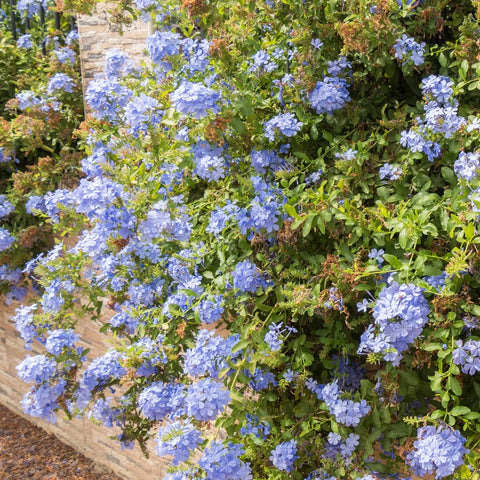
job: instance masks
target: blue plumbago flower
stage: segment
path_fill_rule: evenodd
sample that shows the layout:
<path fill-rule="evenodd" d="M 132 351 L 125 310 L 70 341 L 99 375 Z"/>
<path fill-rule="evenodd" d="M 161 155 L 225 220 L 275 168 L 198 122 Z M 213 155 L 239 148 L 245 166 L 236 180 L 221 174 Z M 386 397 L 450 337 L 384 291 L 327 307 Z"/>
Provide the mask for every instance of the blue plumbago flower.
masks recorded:
<path fill-rule="evenodd" d="M 425 62 L 423 56 L 425 52 L 424 49 L 426 44 L 423 42 L 420 44 L 416 42 L 413 38 L 409 37 L 404 33 L 401 38 L 397 39 L 393 47 L 395 51 L 394 55 L 396 59 L 402 60 L 402 66 L 410 62 L 414 64 L 412 65 L 419 66 Z"/>
<path fill-rule="evenodd" d="M 6 153 L 5 154 L 5 149 L 4 147 L 0 147 L 0 164 L 9 162 L 14 158 Z"/>
<path fill-rule="evenodd" d="M 213 378 L 217 378 L 220 371 L 228 367 L 228 360 L 232 360 L 239 356 L 240 352 L 232 353 L 232 349 L 239 341 L 239 335 L 231 335 L 226 339 L 216 334 L 215 330 L 209 331 L 203 328 L 197 335 L 195 347 L 188 349 L 185 353 L 184 370 L 189 376 L 196 377 L 202 376 L 207 374 Z"/>
<path fill-rule="evenodd" d="M 124 112 L 126 123 L 131 126 L 129 130 L 136 138 L 140 132 L 146 133 L 149 125 L 155 125 L 160 122 L 164 112 L 158 109 L 159 104 L 157 100 L 142 93 L 138 96 L 134 97 L 126 104 Z"/>
<path fill-rule="evenodd" d="M 278 64 L 272 61 L 269 54 L 264 50 L 260 50 L 254 54 L 252 58 L 253 64 L 249 67 L 249 71 L 254 72 L 263 72 L 270 73 L 278 68 Z"/>
<path fill-rule="evenodd" d="M 280 470 L 283 470 L 289 472 L 293 470 L 295 460 L 298 459 L 297 450 L 297 443 L 294 439 L 287 442 L 283 442 L 276 446 L 274 450 L 272 450 L 269 458 L 272 462 L 274 466 Z"/>
<path fill-rule="evenodd" d="M 102 387 L 113 379 L 118 379 L 124 376 L 127 372 L 126 368 L 121 365 L 121 361 L 123 357 L 121 353 L 115 350 L 111 350 L 102 356 L 95 358 L 87 368 L 84 373 L 82 378 L 82 382 L 85 387 L 87 387 L 90 392 L 97 387 Z"/>
<path fill-rule="evenodd" d="M 455 364 L 460 366 L 463 372 L 470 375 L 474 375 L 480 371 L 480 341 L 472 340 L 467 340 L 464 345 L 462 340 L 458 340 L 456 343 L 457 347 L 452 353 L 452 359 Z"/>
<path fill-rule="evenodd" d="M 250 465 L 238 458 L 245 453 L 242 445 L 230 442 L 227 444 L 214 440 L 205 450 L 203 455 L 198 462 L 199 466 L 205 471 L 207 475 L 206 480 L 251 480 L 252 478 Z"/>
<path fill-rule="evenodd" d="M 211 212 L 209 225 L 206 230 L 211 233 L 215 235 L 219 235 L 227 225 L 230 220 L 235 219 L 240 212 L 240 208 L 236 205 L 235 201 L 228 200 L 225 206 L 221 207 L 216 207 L 216 209 Z"/>
<path fill-rule="evenodd" d="M 173 413 L 179 413 L 180 409 L 183 408 L 185 400 L 185 387 L 183 384 L 165 383 L 159 381 L 152 384 L 143 390 L 138 399 L 138 405 L 143 415 L 150 420 L 162 420 Z"/>
<path fill-rule="evenodd" d="M 251 382 L 249 384 L 252 389 L 256 392 L 266 389 L 271 385 L 274 386 L 278 386 L 278 382 L 272 372 L 261 370 L 263 369 L 256 368 L 253 375 L 251 374 L 249 370 L 244 370 L 243 374 L 244 373 L 247 377 L 252 378 Z"/>
<path fill-rule="evenodd" d="M 334 368 L 332 372 L 333 375 L 338 382 L 339 387 L 343 390 L 351 392 L 360 388 L 360 383 L 365 375 L 365 368 L 357 363 L 355 360 L 351 360 L 342 356 L 338 357 L 333 354 L 332 359 L 334 363 Z"/>
<path fill-rule="evenodd" d="M 449 138 L 463 126 L 467 122 L 464 118 L 458 116 L 458 104 L 450 105 L 440 105 L 435 101 L 425 103 L 425 122 L 424 129 L 429 130 L 435 134 L 440 134 L 447 138 Z"/>
<path fill-rule="evenodd" d="M 314 89 L 310 94 L 309 98 L 312 108 L 316 110 L 317 114 L 326 113 L 331 114 L 336 110 L 343 108 L 350 98 L 347 86 L 347 82 L 344 78 L 332 77 L 325 77 L 322 81 L 318 81 Z"/>
<path fill-rule="evenodd" d="M 477 130 L 475 131 L 480 131 L 480 118 L 476 117 L 469 117 L 469 121 L 466 127 L 466 131 L 470 133 L 471 132 Z"/>
<path fill-rule="evenodd" d="M 109 397 L 105 399 L 100 398 L 95 402 L 91 410 L 88 415 L 90 419 L 92 417 L 98 421 L 102 422 L 107 428 L 111 428 L 114 426 L 122 426 L 123 424 L 120 418 L 122 414 L 122 410 L 119 408 L 111 408 L 110 404 L 112 400 L 112 397 Z"/>
<path fill-rule="evenodd" d="M 253 150 L 250 154 L 251 164 L 255 169 L 258 173 L 263 174 L 269 171 L 275 172 L 284 169 L 286 166 L 286 162 L 282 158 L 278 156 L 276 152 L 267 150 Z"/>
<path fill-rule="evenodd" d="M 138 9 L 141 10 L 146 10 L 151 7 L 154 6 L 159 6 L 159 0 L 135 0 L 135 3 Z"/>
<path fill-rule="evenodd" d="M 335 154 L 335 158 L 339 160 L 346 161 L 351 161 L 355 159 L 358 152 L 357 151 L 352 149 L 353 148 L 348 148 L 348 149 L 342 152 L 336 152 Z"/>
<path fill-rule="evenodd" d="M 305 178 L 305 184 L 308 185 L 313 185 L 317 184 L 320 180 L 322 175 L 323 175 L 323 171 L 321 168 L 316 171 L 316 172 L 311 173 L 310 175 Z"/>
<path fill-rule="evenodd" d="M 78 31 L 75 29 L 71 29 L 65 38 L 65 41 L 66 45 L 70 45 L 69 46 L 77 42 L 78 42 L 79 37 L 78 35 Z"/>
<path fill-rule="evenodd" d="M 16 7 L 17 11 L 23 16 L 30 18 L 34 15 L 39 14 L 41 6 L 46 9 L 49 3 L 49 0 L 18 0 Z"/>
<path fill-rule="evenodd" d="M 388 163 L 385 163 L 379 170 L 379 175 L 381 180 L 391 181 L 399 179 L 402 174 L 402 171 L 400 166 L 395 166 Z"/>
<path fill-rule="evenodd" d="M 118 199 L 127 199 L 123 185 L 106 178 L 97 177 L 91 180 L 82 179 L 78 187 L 72 192 L 70 192 L 70 201 L 74 203 L 74 207 L 77 212 L 84 214 L 91 219 L 102 217 L 106 212 L 108 207 L 114 203 Z"/>
<path fill-rule="evenodd" d="M 131 315 L 128 311 L 122 311 L 113 316 L 109 321 L 110 325 L 115 328 L 125 327 L 127 329 L 128 333 L 133 334 L 136 330 L 136 329 L 139 324 L 139 320 Z"/>
<path fill-rule="evenodd" d="M 220 179 L 225 177 L 227 163 L 225 157 L 223 156 L 224 148 L 216 145 L 211 145 L 205 141 L 200 141 L 192 147 L 193 157 L 195 164 L 195 168 L 193 172 L 201 178 L 208 181 L 219 181 Z"/>
<path fill-rule="evenodd" d="M 458 178 L 463 179 L 467 181 L 471 181 L 478 176 L 480 169 L 480 152 L 468 152 L 468 153 L 461 151 L 457 159 L 454 164 L 454 171 Z"/>
<path fill-rule="evenodd" d="M 75 342 L 77 342 L 81 337 L 71 329 L 67 330 L 61 329 L 57 329 L 52 331 L 49 331 L 45 345 L 47 351 L 52 354 L 56 356 L 61 355 L 63 348 L 72 348 Z"/>
<path fill-rule="evenodd" d="M 55 422 L 57 418 L 54 411 L 59 408 L 58 399 L 65 391 L 66 381 L 61 379 L 53 385 L 44 384 L 32 387 L 30 391 L 26 394 L 24 396 L 21 402 L 22 407 L 27 415 L 41 418 L 51 423 Z"/>
<path fill-rule="evenodd" d="M 159 429 L 156 439 L 156 453 L 160 456 L 173 455 L 172 464 L 177 465 L 181 462 L 187 461 L 192 451 L 196 449 L 199 444 L 202 440 L 201 432 L 195 428 L 189 420 L 183 421 L 176 420 Z"/>
<path fill-rule="evenodd" d="M 71 293 L 75 290 L 75 286 L 73 284 L 70 280 L 62 280 L 59 278 L 54 278 L 46 288 L 45 286 L 45 291 L 42 296 L 41 302 L 42 306 L 44 312 L 54 313 L 58 313 L 62 307 L 65 302 L 65 300 L 62 295 L 63 292 Z"/>
<path fill-rule="evenodd" d="M 366 313 L 370 304 L 370 303 L 367 299 L 363 299 L 362 302 L 358 302 L 356 306 L 357 306 L 357 310 L 360 312 Z"/>
<path fill-rule="evenodd" d="M 146 47 L 150 57 L 153 62 L 159 64 L 164 60 L 164 58 L 170 55 L 175 55 L 179 53 L 180 43 L 181 38 L 179 34 L 171 32 L 161 32 L 157 31 L 147 38 Z"/>
<path fill-rule="evenodd" d="M 348 434 L 350 435 L 346 438 L 345 443 L 340 446 L 340 451 L 341 455 L 345 458 L 347 458 L 351 457 L 355 449 L 359 444 L 359 435 L 355 434 Z"/>
<path fill-rule="evenodd" d="M 296 333 L 297 329 L 293 327 L 287 326 L 284 327 L 283 322 L 281 322 L 276 324 L 274 323 L 269 326 L 269 330 L 265 336 L 264 340 L 272 351 L 276 351 L 280 350 L 282 343 L 283 345 L 284 338 L 280 339 L 279 336 L 283 334 L 284 332 L 288 332 L 285 338 L 291 333 Z"/>
<path fill-rule="evenodd" d="M 445 287 L 445 282 L 448 277 L 447 273 L 443 272 L 442 274 L 438 275 L 423 277 L 423 280 L 427 282 L 430 285 L 440 291 Z"/>
<path fill-rule="evenodd" d="M 44 198 L 40 196 L 33 195 L 28 199 L 25 206 L 26 210 L 27 213 L 31 214 L 35 214 L 37 212 L 35 211 L 45 212 L 45 207 Z"/>
<path fill-rule="evenodd" d="M 48 95 L 52 95 L 55 92 L 59 90 L 63 90 L 66 92 L 73 93 L 75 86 L 75 81 L 69 76 L 63 73 L 55 73 L 49 80 L 47 87 L 47 91 Z"/>
<path fill-rule="evenodd" d="M 14 317 L 15 326 L 21 337 L 25 342 L 25 348 L 31 350 L 31 344 L 37 336 L 36 327 L 33 322 L 34 322 L 34 313 L 37 308 L 37 304 L 33 304 L 29 306 L 23 306 L 16 309 L 16 313 Z"/>
<path fill-rule="evenodd" d="M 11 269 L 8 265 L 2 264 L 4 265 L 0 265 L 0 281 L 5 281 L 11 283 L 19 283 L 22 277 L 22 270 L 18 269 Z"/>
<path fill-rule="evenodd" d="M 92 110 L 93 115 L 98 119 L 102 120 L 107 120 L 114 123 L 118 123 L 118 116 L 121 110 L 128 102 L 133 93 L 126 87 L 120 84 L 117 80 L 113 79 L 96 78 L 89 82 L 85 92 L 85 100 Z"/>
<path fill-rule="evenodd" d="M 63 64 L 69 61 L 72 65 L 76 62 L 75 61 L 76 56 L 74 51 L 68 47 L 64 47 L 59 49 L 55 49 L 53 52 L 57 58 L 58 61 Z"/>
<path fill-rule="evenodd" d="M 312 46 L 314 50 L 321 50 L 323 43 L 319 38 L 316 38 L 311 40 L 311 46 Z"/>
<path fill-rule="evenodd" d="M 270 426 L 267 422 L 263 421 L 260 422 L 258 417 L 248 414 L 246 414 L 247 423 L 240 430 L 241 435 L 247 435 L 252 434 L 259 438 L 265 439 L 270 433 Z"/>
<path fill-rule="evenodd" d="M 413 468 L 415 474 L 423 477 L 427 474 L 435 474 L 437 479 L 440 479 L 452 475 L 457 468 L 464 464 L 463 456 L 469 452 L 464 446 L 466 440 L 458 431 L 446 426 L 432 427 L 434 426 L 425 426 L 417 430 L 417 439 L 414 443 L 414 449 L 407 455 L 406 460 L 409 465 Z"/>
<path fill-rule="evenodd" d="M 8 231 L 0 227 L 0 252 L 7 249 L 8 248 L 14 243 L 15 239 Z"/>
<path fill-rule="evenodd" d="M 402 357 L 401 352 L 405 351 L 421 333 L 424 326 L 427 322 L 430 309 L 427 301 L 423 295 L 421 288 L 411 284 L 400 285 L 394 281 L 390 286 L 386 287 L 380 292 L 376 305 L 373 310 L 373 314 L 378 333 L 374 332 L 375 328 L 372 324 L 362 336 L 358 352 L 364 354 L 372 352 L 384 354 L 384 360 L 391 361 L 397 367 Z"/>
<path fill-rule="evenodd" d="M 285 380 L 285 381 L 289 383 L 294 381 L 298 376 L 299 374 L 296 372 L 290 369 L 286 369 L 288 370 L 284 372 L 283 377 Z"/>
<path fill-rule="evenodd" d="M 250 206 L 250 210 L 244 209 L 239 210 L 236 215 L 236 219 L 239 227 L 242 234 L 246 235 L 249 229 L 256 233 L 270 233 L 279 229 L 279 220 L 281 216 L 281 207 L 287 202 L 281 190 L 258 176 L 252 176 L 251 179 L 254 190 L 256 194 L 252 200 Z"/>
<path fill-rule="evenodd" d="M 337 379 L 335 381 L 315 390 L 315 392 L 319 399 L 324 401 L 330 412 L 334 416 L 336 421 L 341 424 L 347 426 L 357 426 L 362 418 L 368 414 L 371 408 L 363 398 L 359 403 L 352 400 L 340 398 L 340 396 L 343 392 L 339 388 Z"/>
<path fill-rule="evenodd" d="M 27 356 L 16 368 L 19 378 L 26 382 L 34 382 L 38 384 L 48 381 L 57 371 L 57 364 L 55 360 L 43 355 L 38 355 L 34 356 Z"/>
<path fill-rule="evenodd" d="M 88 178 L 98 177 L 103 176 L 104 172 L 104 167 L 108 165 L 109 166 L 113 167 L 113 163 L 109 160 L 108 155 L 111 151 L 110 149 L 101 142 L 98 142 L 94 147 L 91 154 L 85 158 L 81 160 L 82 170 Z"/>
<path fill-rule="evenodd" d="M 36 94 L 32 91 L 23 91 L 18 93 L 15 97 L 18 102 L 18 109 L 22 111 L 26 110 L 27 108 L 34 107 L 41 105 L 42 101 L 40 98 L 36 97 Z"/>
<path fill-rule="evenodd" d="M 210 378 L 205 378 L 189 386 L 185 400 L 185 410 L 187 415 L 200 421 L 215 420 L 218 415 L 224 411 L 230 401 L 230 392 L 224 388 L 223 384 Z"/>
<path fill-rule="evenodd" d="M 232 273 L 233 279 L 233 284 L 234 288 L 242 292 L 248 292 L 255 293 L 260 288 L 264 288 L 268 286 L 268 284 L 263 277 L 255 264 L 248 260 L 244 260 L 236 265 L 235 269 Z"/>
<path fill-rule="evenodd" d="M 204 72 L 208 66 L 210 61 L 209 55 L 210 43 L 207 39 L 195 40 L 190 38 L 186 38 L 181 41 L 182 47 L 182 53 L 185 57 L 188 63 L 182 68 L 182 72 L 186 72 L 192 75 L 196 72 Z"/>
<path fill-rule="evenodd" d="M 222 295 L 216 295 L 213 300 L 202 300 L 196 309 L 199 313 L 200 321 L 203 323 L 211 324 L 217 321 L 222 317 L 224 310 L 222 303 L 223 297 Z"/>
<path fill-rule="evenodd" d="M 20 36 L 17 41 L 17 47 L 20 48 L 30 49 L 33 45 L 32 38 L 31 34 L 25 34 L 21 36 Z"/>
<path fill-rule="evenodd" d="M 384 261 L 383 257 L 384 253 L 385 253 L 383 249 L 379 249 L 373 248 L 368 254 L 368 258 L 372 259 L 377 261 L 380 267 L 382 265 Z"/>
<path fill-rule="evenodd" d="M 11 285 L 10 288 L 6 294 L 5 303 L 5 304 L 9 306 L 15 301 L 19 302 L 23 301 L 26 296 L 28 292 L 28 288 L 16 285 Z"/>
<path fill-rule="evenodd" d="M 105 56 L 105 64 L 104 69 L 105 75 L 109 78 L 117 78 L 123 74 L 127 74 L 131 71 L 133 67 L 131 62 L 125 52 L 121 50 L 116 48 L 108 49 Z"/>
<path fill-rule="evenodd" d="M 421 82 L 422 93 L 425 98 L 429 101 L 434 100 L 442 105 L 447 104 L 450 100 L 453 93 L 453 87 L 454 83 L 449 77 L 437 75 L 430 75 Z"/>
<path fill-rule="evenodd" d="M 332 77 L 336 77 L 344 75 L 351 76 L 352 74 L 352 67 L 351 65 L 344 56 L 340 56 L 339 59 L 333 61 L 329 61 L 328 64 L 329 67 L 327 71 Z"/>
<path fill-rule="evenodd" d="M 336 310 L 341 311 L 344 309 L 344 304 L 342 295 L 340 291 L 335 287 L 331 287 L 328 292 L 329 296 L 326 302 L 324 302 L 323 306 L 328 309 L 332 309 Z"/>
<path fill-rule="evenodd" d="M 303 123 L 297 120 L 294 114 L 287 112 L 287 113 L 278 115 L 267 121 L 264 125 L 264 134 L 266 138 L 273 142 L 275 138 L 275 133 L 278 131 L 285 136 L 290 137 L 296 135 L 303 125 Z"/>
<path fill-rule="evenodd" d="M 179 112 L 197 119 L 203 118 L 207 116 L 209 110 L 216 114 L 221 110 L 217 103 L 221 101 L 222 97 L 220 92 L 207 87 L 200 83 L 184 81 L 175 91 L 170 94 L 170 99 L 175 109 Z"/>
<path fill-rule="evenodd" d="M 1 219 L 9 215 L 14 210 L 14 206 L 8 201 L 6 196 L 0 194 L 0 219 Z"/>

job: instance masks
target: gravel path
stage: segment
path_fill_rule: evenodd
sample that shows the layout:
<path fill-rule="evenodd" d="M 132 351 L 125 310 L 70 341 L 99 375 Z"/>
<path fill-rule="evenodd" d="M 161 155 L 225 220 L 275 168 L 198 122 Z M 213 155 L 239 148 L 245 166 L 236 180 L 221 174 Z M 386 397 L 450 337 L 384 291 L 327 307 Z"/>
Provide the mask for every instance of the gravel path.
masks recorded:
<path fill-rule="evenodd" d="M 70 447 L 62 443 L 52 435 L 39 428 L 0 405 L 0 480 L 7 480 L 123 480 L 119 477 L 96 465 L 92 460 L 88 459 Z"/>

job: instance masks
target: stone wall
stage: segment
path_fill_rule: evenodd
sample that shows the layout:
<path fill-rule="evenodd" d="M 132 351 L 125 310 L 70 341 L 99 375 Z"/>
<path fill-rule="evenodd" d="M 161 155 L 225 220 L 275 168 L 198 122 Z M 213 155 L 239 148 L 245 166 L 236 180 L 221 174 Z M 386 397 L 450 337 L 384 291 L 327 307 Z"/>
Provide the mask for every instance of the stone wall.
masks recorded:
<path fill-rule="evenodd" d="M 84 89 L 95 75 L 103 71 L 105 55 L 106 51 L 112 48 L 117 48 L 126 52 L 132 60 L 142 57 L 146 39 L 149 34 L 150 25 L 140 19 L 127 26 L 124 26 L 121 34 L 118 25 L 112 23 L 110 11 L 116 6 L 114 2 L 96 4 L 97 12 L 93 15 L 79 15 L 77 19 L 80 49 L 80 55 L 83 84 Z"/>
<path fill-rule="evenodd" d="M 165 474 L 165 463 L 154 452 L 154 442 L 148 447 L 151 454 L 150 459 L 145 459 L 137 445 L 134 450 L 121 450 L 117 443 L 107 437 L 119 432 L 94 424 L 91 419 L 86 418 L 69 421 L 59 417 L 57 424 L 51 424 L 39 419 L 24 415 L 20 404 L 20 400 L 30 387 L 16 376 L 16 367 L 25 357 L 28 352 L 24 349 L 24 344 L 10 319 L 15 312 L 15 307 L 6 307 L 1 297 L 0 300 L 0 402 L 12 410 L 53 434 L 62 441 L 98 463 L 112 470 L 127 480 L 158 480 L 163 478 Z M 82 345 L 91 349 L 90 358 L 105 352 L 108 347 L 105 341 L 105 334 L 98 334 L 98 328 L 86 321 L 82 327 L 76 329 L 83 339 Z M 35 343 L 34 348 L 30 353 L 34 355 L 42 352 L 35 349 Z"/>

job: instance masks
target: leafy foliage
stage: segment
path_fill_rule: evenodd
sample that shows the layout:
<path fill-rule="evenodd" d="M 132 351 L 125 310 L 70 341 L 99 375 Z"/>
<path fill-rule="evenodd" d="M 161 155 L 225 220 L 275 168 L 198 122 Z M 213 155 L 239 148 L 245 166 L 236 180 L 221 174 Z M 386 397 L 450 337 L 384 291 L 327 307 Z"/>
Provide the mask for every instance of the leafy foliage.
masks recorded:
<path fill-rule="evenodd" d="M 37 380 L 23 402 L 28 413 L 49 419 L 61 408 L 69 417 L 88 413 L 118 431 L 113 436 L 128 448 L 136 441 L 147 454 L 146 441 L 159 433 L 158 452 L 175 456 L 166 479 L 366 479 L 433 473 L 439 478 L 478 478 L 478 367 L 479 266 L 477 221 L 480 208 L 478 91 L 479 84 L 478 5 L 471 1 L 378 2 L 375 6 L 362 0 L 303 2 L 295 0 L 222 2 L 137 0 L 134 16 L 150 17 L 157 30 L 146 43 L 149 56 L 136 64 L 116 49 L 108 53 L 104 76 L 91 82 L 85 95 L 94 112 L 84 131 L 88 156 L 81 162 L 84 177 L 73 191 L 56 190 L 36 202 L 36 210 L 59 234 L 76 238 L 73 248 L 61 244 L 29 266 L 44 289 L 37 305 L 18 309 L 16 324 L 27 345 L 71 337 L 79 321 L 90 321 L 114 336 L 111 349 L 104 356 L 87 360 L 87 352 L 69 341 L 41 359 L 56 359 L 56 371 Z"/>

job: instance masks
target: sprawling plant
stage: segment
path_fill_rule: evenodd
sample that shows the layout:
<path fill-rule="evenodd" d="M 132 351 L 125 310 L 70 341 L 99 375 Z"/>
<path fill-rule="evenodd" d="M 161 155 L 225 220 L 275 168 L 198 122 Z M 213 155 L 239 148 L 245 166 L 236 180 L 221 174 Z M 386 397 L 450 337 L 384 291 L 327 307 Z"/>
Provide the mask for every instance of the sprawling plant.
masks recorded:
<path fill-rule="evenodd" d="M 7 302 L 23 298 L 27 290 L 22 270 L 25 263 L 39 253 L 48 251 L 54 245 L 51 226 L 39 218 L 32 215 L 27 201 L 32 194 L 43 195 L 61 185 L 73 188 L 78 182 L 78 167 L 82 154 L 77 151 L 77 139 L 73 133 L 83 119 L 83 105 L 80 99 L 80 66 L 78 58 L 77 31 L 70 31 L 70 19 L 67 15 L 57 16 L 57 23 L 50 9 L 53 2 L 19 1 L 16 10 L 18 23 L 11 24 L 12 10 L 0 10 L 0 248 L 0 292 L 7 295 Z M 43 13 L 44 21 L 40 22 L 40 8 L 42 4 L 45 9 Z"/>
<path fill-rule="evenodd" d="M 38 341 L 45 348 L 18 365 L 19 376 L 34 385 L 22 401 L 27 413 L 54 421 L 58 409 L 73 417 L 87 414 L 110 428 L 126 448 L 156 438 L 158 454 L 172 458 L 166 479 L 364 479 L 432 474 L 438 477 L 478 479 L 480 335 L 478 219 L 480 209 L 479 6 L 477 1 L 369 2 L 363 0 L 218 2 L 137 0 L 134 13 L 154 22 L 155 32 L 147 39 L 145 59 L 132 59 L 117 49 L 107 52 L 104 72 L 89 84 L 85 97 L 93 113 L 84 129 L 87 152 L 78 186 L 30 198 L 29 207 L 69 240 L 26 266 L 44 290 L 36 303 L 19 308 L 14 321 L 28 348 Z M 110 340 L 110 350 L 95 359 L 79 345 L 78 323 L 93 322 Z M 71 85 L 65 77 L 55 77 L 48 89 L 68 92 Z"/>

